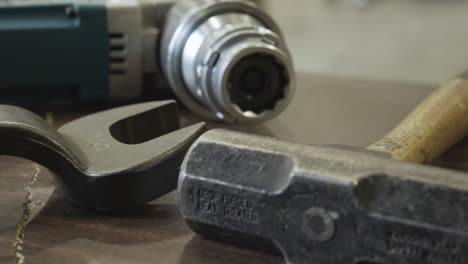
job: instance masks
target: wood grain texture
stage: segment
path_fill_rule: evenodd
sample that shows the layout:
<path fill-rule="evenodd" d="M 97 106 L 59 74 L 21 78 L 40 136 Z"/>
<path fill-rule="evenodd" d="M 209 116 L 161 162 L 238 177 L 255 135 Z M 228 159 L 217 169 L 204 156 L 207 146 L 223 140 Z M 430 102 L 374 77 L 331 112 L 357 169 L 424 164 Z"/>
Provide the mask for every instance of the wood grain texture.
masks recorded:
<path fill-rule="evenodd" d="M 374 150 L 386 153 L 397 160 L 419 163 L 427 163 L 432 161 L 463 138 L 468 132 L 468 80 L 462 76 L 450 81 L 435 91 L 419 105 L 396 127 L 380 140 L 368 147 L 368 149 Z"/>
<path fill-rule="evenodd" d="M 115 214 L 99 212 L 80 207 L 67 201 L 59 189 L 55 190 L 52 176 L 45 168 L 41 168 L 41 172 L 32 188 L 33 200 L 40 203 L 25 230 L 23 248 L 21 252 L 25 257 L 25 263 L 51 264 L 74 263 L 99 264 L 144 263 L 173 264 L 242 264 L 263 263 L 274 264 L 285 263 L 281 257 L 267 254 L 223 243 L 208 240 L 196 235 L 186 226 L 177 209 L 175 192 L 133 211 Z M 210 123 L 209 128 L 220 127 L 262 135 L 274 136 L 282 139 L 305 143 L 335 143 L 364 147 L 381 137 L 410 112 L 412 108 L 432 91 L 434 87 L 371 81 L 365 81 L 314 75 L 300 75 L 298 93 L 291 107 L 278 118 L 263 124 L 243 126 L 234 126 L 215 123 Z M 10 157 L 0 157 L 0 263 L 10 263 L 13 259 L 9 251 L 15 239 L 16 225 L 22 214 L 21 208 L 25 198 L 24 188 L 34 170 L 34 164 L 28 161 Z M 468 170 L 468 140 L 464 140 L 435 163 L 439 166 Z M 94 110 L 91 108 L 83 108 L 54 110 L 49 116 L 58 125 Z M 192 115 L 184 111 L 182 120 L 185 125 L 199 121 Z"/>

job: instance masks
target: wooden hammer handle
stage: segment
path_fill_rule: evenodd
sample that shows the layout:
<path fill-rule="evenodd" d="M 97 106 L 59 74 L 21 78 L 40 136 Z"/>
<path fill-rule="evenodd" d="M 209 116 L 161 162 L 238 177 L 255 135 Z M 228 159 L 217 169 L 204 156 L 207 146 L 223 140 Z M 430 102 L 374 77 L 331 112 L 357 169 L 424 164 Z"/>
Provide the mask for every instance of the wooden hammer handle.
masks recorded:
<path fill-rule="evenodd" d="M 396 127 L 382 139 L 367 148 L 386 153 L 396 160 L 406 161 L 420 163 L 427 163 L 438 157 L 448 149 L 464 137 L 468 132 L 468 71 L 447 83 L 436 90 L 417 107 Z"/>

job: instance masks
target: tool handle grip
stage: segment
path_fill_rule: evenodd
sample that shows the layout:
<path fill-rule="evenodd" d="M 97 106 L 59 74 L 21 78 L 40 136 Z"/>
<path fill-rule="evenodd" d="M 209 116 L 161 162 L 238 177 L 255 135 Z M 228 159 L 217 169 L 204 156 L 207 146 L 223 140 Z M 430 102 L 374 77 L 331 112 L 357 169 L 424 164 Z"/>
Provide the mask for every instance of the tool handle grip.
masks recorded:
<path fill-rule="evenodd" d="M 397 126 L 383 138 L 375 143 L 367 148 L 389 154 L 392 158 L 398 160 L 419 163 L 427 163 L 438 157 L 448 149 L 464 137 L 468 132 L 468 71 L 450 81 L 436 90 L 417 107 Z"/>

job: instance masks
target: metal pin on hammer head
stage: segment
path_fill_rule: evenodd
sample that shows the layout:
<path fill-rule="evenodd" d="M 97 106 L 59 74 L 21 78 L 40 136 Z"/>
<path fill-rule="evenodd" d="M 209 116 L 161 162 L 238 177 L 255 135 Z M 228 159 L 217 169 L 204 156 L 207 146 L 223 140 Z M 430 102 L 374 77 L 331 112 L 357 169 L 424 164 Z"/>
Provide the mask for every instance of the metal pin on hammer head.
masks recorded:
<path fill-rule="evenodd" d="M 130 208 L 151 201 L 175 189 L 180 165 L 188 148 L 205 129 L 205 125 L 202 123 L 179 129 L 177 106 L 174 101 L 163 101 L 138 104 L 112 109 L 87 116 L 71 122 L 56 130 L 38 116 L 24 109 L 11 106 L 0 106 L 0 142 L 2 146 L 0 154 L 19 156 L 39 163 L 54 172 L 69 198 L 76 202 L 92 208 L 108 210 L 117 210 Z"/>

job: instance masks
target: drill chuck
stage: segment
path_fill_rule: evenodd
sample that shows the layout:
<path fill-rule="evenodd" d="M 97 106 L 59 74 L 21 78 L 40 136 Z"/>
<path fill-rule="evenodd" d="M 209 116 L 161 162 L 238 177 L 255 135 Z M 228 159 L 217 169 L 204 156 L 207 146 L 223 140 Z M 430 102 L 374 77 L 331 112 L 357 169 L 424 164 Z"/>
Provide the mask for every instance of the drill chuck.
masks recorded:
<path fill-rule="evenodd" d="M 278 27 L 270 17 L 251 3 L 246 1 L 204 1 L 179 1 L 170 11 L 162 42 L 162 65 L 170 83 L 178 97 L 193 111 L 208 118 L 215 118 L 231 122 L 256 122 L 268 120 L 282 112 L 289 103 L 294 92 L 294 73 L 291 57 Z"/>

